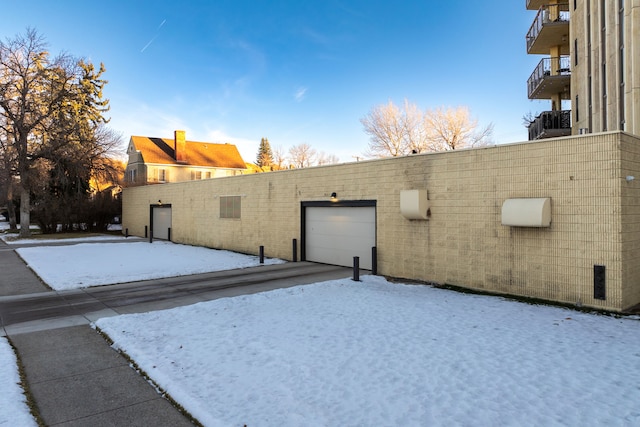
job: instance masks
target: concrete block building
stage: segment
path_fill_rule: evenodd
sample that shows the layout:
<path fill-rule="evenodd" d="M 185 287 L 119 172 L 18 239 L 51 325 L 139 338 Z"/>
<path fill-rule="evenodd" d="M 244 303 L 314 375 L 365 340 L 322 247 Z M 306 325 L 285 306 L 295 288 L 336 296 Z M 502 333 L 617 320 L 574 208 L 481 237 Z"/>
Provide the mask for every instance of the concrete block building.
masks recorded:
<path fill-rule="evenodd" d="M 270 173 L 124 189 L 123 199 L 123 229 L 134 235 L 168 238 L 176 242 L 257 254 L 262 245 L 267 256 L 350 266 L 357 255 L 363 268 L 377 267 L 378 274 L 405 279 L 453 285 L 470 289 L 534 298 L 619 312 L 632 310 L 640 305 L 640 0 L 526 0 L 526 8 L 537 12 L 525 40 L 529 54 L 544 55 L 528 81 L 528 97 L 550 100 L 550 110 L 541 113 L 529 126 L 529 141 L 483 148 L 432 153 Z"/>
<path fill-rule="evenodd" d="M 640 303 L 640 138 L 625 133 L 609 132 L 457 151 L 427 154 L 208 180 L 126 188 L 123 199 L 123 229 L 132 235 L 168 238 L 176 242 L 256 254 L 263 245 L 266 256 L 350 266 L 357 255 L 363 268 L 370 268 L 376 260 L 378 274 L 413 280 L 424 281 L 624 312 Z M 377 259 L 371 259 L 375 246 Z M 292 241 L 298 242 L 294 254 Z"/>

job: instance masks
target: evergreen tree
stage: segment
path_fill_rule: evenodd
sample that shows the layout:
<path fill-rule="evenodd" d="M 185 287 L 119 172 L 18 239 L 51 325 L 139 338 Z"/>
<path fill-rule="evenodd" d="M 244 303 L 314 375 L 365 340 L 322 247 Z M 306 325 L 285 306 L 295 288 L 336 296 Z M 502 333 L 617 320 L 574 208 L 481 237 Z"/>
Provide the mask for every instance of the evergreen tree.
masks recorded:
<path fill-rule="evenodd" d="M 262 138 L 260 143 L 259 150 L 257 155 L 256 164 L 261 167 L 270 167 L 273 163 L 273 154 L 269 142 L 267 138 Z"/>

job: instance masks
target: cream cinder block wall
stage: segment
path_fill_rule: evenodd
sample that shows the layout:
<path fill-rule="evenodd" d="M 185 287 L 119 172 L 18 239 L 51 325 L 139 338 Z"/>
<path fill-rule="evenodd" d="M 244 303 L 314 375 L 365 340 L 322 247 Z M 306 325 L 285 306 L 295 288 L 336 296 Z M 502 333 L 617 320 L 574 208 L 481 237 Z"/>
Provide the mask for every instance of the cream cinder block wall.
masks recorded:
<path fill-rule="evenodd" d="M 172 206 L 172 241 L 257 254 L 260 245 L 264 245 L 266 256 L 292 259 L 292 238 L 301 241 L 301 201 L 328 201 L 331 193 L 336 192 L 340 200 L 376 200 L 377 226 L 378 273 L 387 276 L 448 284 L 474 289 L 543 299 L 619 311 L 640 303 L 640 265 L 637 254 L 640 247 L 640 139 L 623 133 L 611 132 L 468 150 L 428 154 L 201 181 L 127 188 L 123 196 L 123 227 L 133 235 L 143 235 L 145 225 L 149 225 L 150 205 L 161 202 Z M 501 207 L 506 198 L 551 197 L 552 223 L 547 229 L 501 226 Z M 428 191 L 430 211 L 429 220 L 407 220 L 400 214 L 400 191 L 423 188 Z M 220 196 L 241 195 L 241 219 L 219 219 Z M 606 266 L 606 300 L 594 299 L 594 265 Z M 626 176 L 635 176 L 635 180 L 627 181 Z"/>
<path fill-rule="evenodd" d="M 620 211 L 622 226 L 622 234 L 621 238 L 622 250 L 621 258 L 623 269 L 623 285 L 622 289 L 623 299 L 630 302 L 640 301 L 640 181 L 640 145 L 637 138 L 622 134 L 621 143 L 621 177 L 625 178 L 621 182 L 621 206 Z"/>

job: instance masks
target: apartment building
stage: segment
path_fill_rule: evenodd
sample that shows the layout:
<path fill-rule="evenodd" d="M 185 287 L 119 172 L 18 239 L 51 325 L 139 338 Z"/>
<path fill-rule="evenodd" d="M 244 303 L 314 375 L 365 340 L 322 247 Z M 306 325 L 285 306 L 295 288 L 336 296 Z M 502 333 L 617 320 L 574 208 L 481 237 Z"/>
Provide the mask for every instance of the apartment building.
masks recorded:
<path fill-rule="evenodd" d="M 527 53 L 543 56 L 528 80 L 528 99 L 545 99 L 550 101 L 550 109 L 539 114 L 529 126 L 529 140 L 544 138 L 618 130 L 640 135 L 640 0 L 527 0 L 526 8 L 537 12 L 526 37 Z"/>

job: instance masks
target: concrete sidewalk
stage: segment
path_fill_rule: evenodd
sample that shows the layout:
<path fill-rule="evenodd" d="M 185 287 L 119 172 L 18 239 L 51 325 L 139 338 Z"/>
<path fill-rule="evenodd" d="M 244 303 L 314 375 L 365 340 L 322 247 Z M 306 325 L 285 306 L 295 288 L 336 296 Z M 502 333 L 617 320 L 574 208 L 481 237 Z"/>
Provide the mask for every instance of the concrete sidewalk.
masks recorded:
<path fill-rule="evenodd" d="M 70 327 L 9 336 L 19 354 L 27 380 L 29 390 L 42 420 L 48 426 L 187 426 L 193 424 L 156 391 L 146 380 L 130 367 L 127 360 L 111 348 L 103 338 L 88 326 Z"/>
<path fill-rule="evenodd" d="M 198 302 L 318 281 L 349 277 L 349 269 L 308 263 L 292 263 L 213 273 L 60 292 L 49 290 L 9 246 L 0 240 L 0 317 L 2 328 L 0 334 L 8 336 L 16 348 L 24 369 L 29 392 L 33 399 L 40 418 L 47 426 L 171 426 L 192 425 L 191 421 L 180 412 L 140 375 L 130 367 L 129 362 L 112 348 L 89 324 L 98 318 L 126 313 L 143 312 L 191 304 Z"/>
<path fill-rule="evenodd" d="M 19 295 L 47 291 L 48 287 L 29 269 L 15 251 L 11 250 L 7 244 L 0 240 L 0 274 L 0 296 Z"/>
<path fill-rule="evenodd" d="M 47 328 L 38 332 L 5 334 L 4 321 L 1 335 L 7 335 L 15 347 L 22 364 L 28 388 L 41 421 L 48 426 L 174 426 L 193 425 L 170 402 L 162 397 L 146 380 L 130 367 L 126 359 L 110 347 L 106 341 L 88 325 L 53 329 Z M 0 291 L 0 295 L 20 295 L 46 292 L 48 289 L 13 250 L 6 250 L 9 246 L 0 240 Z"/>

